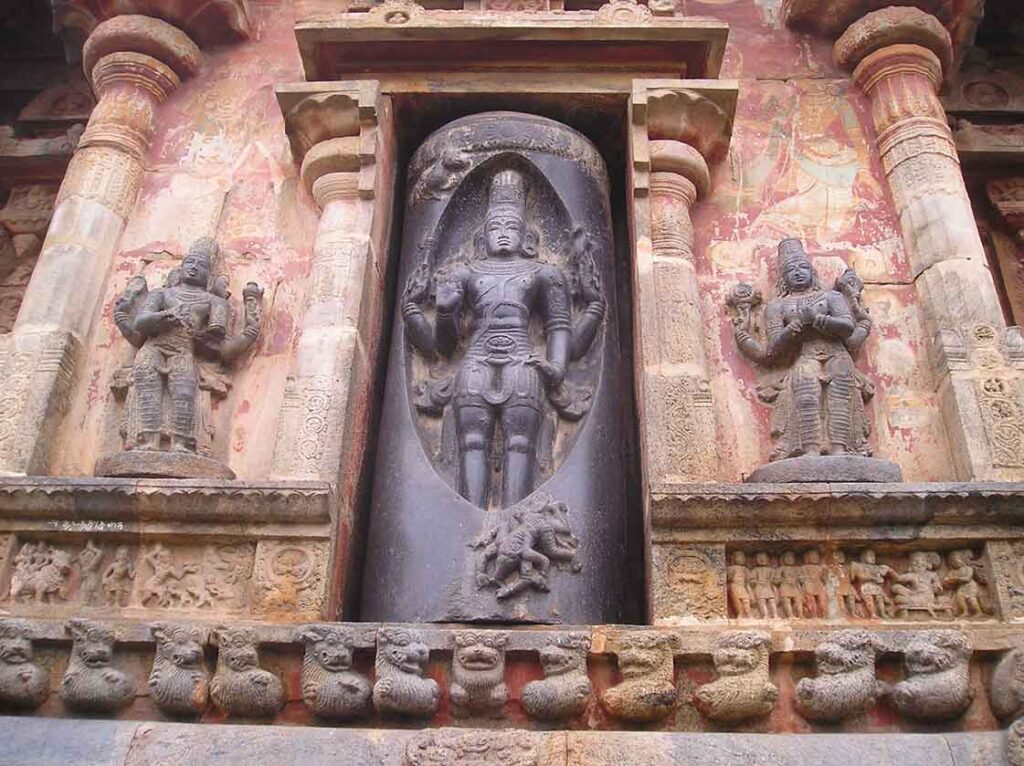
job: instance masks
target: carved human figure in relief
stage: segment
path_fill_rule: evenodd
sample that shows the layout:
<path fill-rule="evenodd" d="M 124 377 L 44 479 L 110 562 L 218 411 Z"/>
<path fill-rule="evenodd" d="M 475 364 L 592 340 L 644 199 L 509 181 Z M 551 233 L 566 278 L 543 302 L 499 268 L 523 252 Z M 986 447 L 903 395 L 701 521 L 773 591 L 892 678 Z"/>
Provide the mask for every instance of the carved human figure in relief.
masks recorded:
<path fill-rule="evenodd" d="M 889 599 L 886 595 L 883 587 L 887 578 L 894 577 L 896 573 L 893 569 L 886 565 L 876 563 L 875 551 L 866 548 L 861 554 L 860 560 L 851 563 L 850 570 L 851 579 L 858 588 L 866 615 L 869 619 L 886 618 L 890 617 L 888 606 Z"/>
<path fill-rule="evenodd" d="M 822 564 L 820 551 L 812 548 L 803 553 L 803 565 L 801 569 L 804 610 L 808 617 L 824 618 L 828 616 L 828 599 L 826 586 L 827 578 L 827 568 Z"/>
<path fill-rule="evenodd" d="M 858 613 L 857 604 L 860 600 L 860 596 L 851 580 L 851 575 L 847 568 L 846 553 L 841 550 L 837 550 L 832 553 L 833 564 L 828 570 L 827 580 L 834 587 L 836 606 L 848 617 L 856 617 Z"/>
<path fill-rule="evenodd" d="M 736 617 L 740 619 L 748 619 L 752 616 L 751 609 L 751 592 L 748 580 L 750 574 L 746 564 L 746 557 L 743 551 L 735 551 L 732 555 L 732 564 L 728 566 L 726 571 L 728 594 L 730 604 Z"/>
<path fill-rule="evenodd" d="M 803 576 L 801 569 L 796 563 L 796 557 L 794 551 L 784 551 L 781 556 L 778 572 L 779 585 L 778 590 L 779 601 L 784 618 L 803 618 L 803 598 L 802 594 Z"/>
<path fill-rule="evenodd" d="M 113 560 L 102 575 L 102 586 L 104 598 L 108 606 L 127 606 L 129 601 L 136 571 L 132 558 L 132 550 L 127 546 L 119 546 L 115 552 Z"/>
<path fill-rule="evenodd" d="M 447 265 L 432 273 L 430 254 L 409 278 L 402 297 L 402 310 L 408 336 L 414 347 L 427 357 L 452 357 L 461 340 L 466 347 L 451 386 L 433 386 L 429 408 L 442 409 L 449 400 L 454 408 L 459 469 L 459 494 L 478 507 L 486 508 L 492 503 L 492 446 L 498 426 L 502 435 L 500 507 L 510 507 L 533 491 L 537 473 L 537 455 L 546 398 L 565 418 L 578 419 L 585 411 L 588 396 L 570 392 L 564 381 L 569 364 L 587 352 L 603 320 L 606 307 L 596 269 L 584 249 L 585 235 L 577 232 L 580 294 L 588 306 L 574 325 L 569 280 L 561 268 L 537 260 L 538 233 L 526 222 L 527 179 L 517 170 L 502 170 L 491 178 L 483 232 L 482 257 Z M 529 332 L 531 318 L 541 319 L 546 348 L 541 354 Z M 437 321 L 433 325 L 421 309 L 430 297 L 433 282 Z M 466 310 L 471 316 L 468 338 L 464 338 L 462 315 Z"/>
<path fill-rule="evenodd" d="M 779 275 L 776 297 L 768 302 L 764 312 L 765 343 L 755 337 L 752 309 L 761 302 L 760 294 L 749 285 L 737 285 L 727 302 L 737 311 L 734 321 L 736 343 L 744 355 L 765 366 L 789 368 L 785 375 L 759 388 L 759 398 L 774 405 L 772 434 L 776 441 L 771 460 L 804 456 L 856 454 L 869 456 L 868 425 L 864 404 L 873 394 L 872 384 L 856 371 L 852 356 L 866 340 L 872 323 L 859 298 L 864 284 L 849 268 L 831 290 L 822 288 L 819 278 L 799 239 L 785 239 L 779 245 Z"/>
<path fill-rule="evenodd" d="M 755 554 L 755 565 L 751 570 L 751 591 L 761 619 L 775 619 L 779 617 L 776 586 L 780 583 L 780 574 L 771 566 L 769 554 L 763 550 Z"/>
<path fill-rule="evenodd" d="M 125 338 L 138 349 L 130 369 L 114 380 L 113 389 L 126 395 L 122 433 L 125 452 L 141 453 L 128 458 L 101 460 L 96 473 L 110 475 L 168 475 L 168 466 L 152 453 L 166 452 L 209 457 L 212 432 L 210 424 L 209 397 L 226 393 L 231 382 L 219 363 L 236 360 L 255 343 L 259 333 L 261 289 L 252 281 L 243 289 L 244 319 L 240 334 L 231 335 L 232 315 L 226 277 L 212 275 L 213 262 L 219 251 L 216 243 L 207 237 L 195 241 L 179 267 L 171 272 L 164 287 L 150 291 L 143 276 L 134 277 L 115 304 L 114 321 Z"/>
<path fill-rule="evenodd" d="M 970 550 L 953 550 L 947 556 L 948 569 L 942 581 L 943 588 L 953 590 L 952 605 L 954 616 L 964 617 L 985 616 L 986 610 L 981 599 L 980 581 L 983 585 L 986 581 L 981 562 L 974 560 Z"/>
<path fill-rule="evenodd" d="M 913 551 L 909 557 L 909 567 L 907 572 L 895 575 L 892 589 L 897 618 L 905 618 L 916 613 L 926 613 L 932 618 L 943 612 L 948 613 L 950 609 L 939 602 L 938 597 L 943 594 L 942 580 L 936 571 L 941 559 L 937 553 L 925 551 Z"/>

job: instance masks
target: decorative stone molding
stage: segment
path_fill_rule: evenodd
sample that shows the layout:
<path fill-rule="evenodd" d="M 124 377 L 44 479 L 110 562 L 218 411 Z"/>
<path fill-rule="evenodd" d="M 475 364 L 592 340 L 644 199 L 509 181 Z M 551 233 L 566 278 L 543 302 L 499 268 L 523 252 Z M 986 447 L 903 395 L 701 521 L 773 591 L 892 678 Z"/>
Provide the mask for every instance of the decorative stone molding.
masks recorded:
<path fill-rule="evenodd" d="M 995 209 L 1021 242 L 1024 243 L 1024 178 L 1015 177 L 1013 178 L 1004 178 L 991 181 L 986 185 L 987 196 Z M 1022 148 L 1024 148 L 1024 138 L 1022 138 Z"/>
<path fill-rule="evenodd" d="M 715 421 L 703 335 L 703 329 L 693 250 L 694 237 L 690 208 L 711 189 L 708 163 L 722 159 L 730 139 L 735 97 L 731 84 L 654 81 L 634 81 L 632 104 L 633 122 L 635 261 L 636 310 L 640 318 L 637 342 L 641 370 L 641 413 L 643 453 L 649 481 L 680 480 L 700 481 L 714 478 Z"/>
<path fill-rule="evenodd" d="M 869 12 L 885 8 L 894 4 L 889 0 L 784 0 L 782 13 L 787 25 L 795 29 L 805 30 L 824 36 L 837 36 L 856 20 Z M 949 0 L 904 0 L 899 6 L 913 6 L 938 18 L 944 24 L 952 21 L 954 14 L 954 4 Z"/>

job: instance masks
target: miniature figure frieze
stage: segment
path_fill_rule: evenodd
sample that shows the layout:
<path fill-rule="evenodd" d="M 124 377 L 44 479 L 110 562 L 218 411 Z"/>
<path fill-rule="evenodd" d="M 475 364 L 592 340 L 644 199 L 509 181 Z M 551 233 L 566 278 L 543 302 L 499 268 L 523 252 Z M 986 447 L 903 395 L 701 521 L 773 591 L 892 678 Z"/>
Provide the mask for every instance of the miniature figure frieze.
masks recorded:
<path fill-rule="evenodd" d="M 43 541 L 30 541 L 22 544 L 18 552 L 14 557 L 14 568 L 11 579 L 10 600 L 17 603 L 49 604 L 68 601 L 69 585 L 74 557 L 65 550 Z"/>
<path fill-rule="evenodd" d="M 260 667 L 257 635 L 252 629 L 219 627 L 215 631 L 218 648 L 217 668 L 210 685 L 210 697 L 216 706 L 230 716 L 248 718 L 271 718 L 280 711 L 284 703 L 282 682 L 277 675 Z"/>
<path fill-rule="evenodd" d="M 881 562 L 874 548 L 867 547 L 852 555 L 842 550 L 831 550 L 825 563 L 821 549 L 813 548 L 801 552 L 785 549 L 776 555 L 768 551 L 756 551 L 753 566 L 748 566 L 748 555 L 742 550 L 729 551 L 730 563 L 726 571 L 728 605 L 732 619 L 853 619 L 919 621 L 992 620 L 994 609 L 986 567 L 971 549 L 958 549 L 946 552 L 916 550 L 905 553 L 889 552 Z"/>
<path fill-rule="evenodd" d="M 437 681 L 426 676 L 426 668 L 429 657 L 429 650 L 419 633 L 408 629 L 393 627 L 381 627 L 377 634 L 377 651 L 375 663 L 376 676 L 372 696 L 375 709 L 381 713 L 415 717 L 429 717 L 437 711 L 440 691 Z"/>
<path fill-rule="evenodd" d="M 239 333 L 232 334 L 234 315 L 226 276 L 213 274 L 220 249 L 212 239 L 202 238 L 193 243 L 179 267 L 171 271 L 164 286 L 150 291 L 145 276 L 134 276 L 115 303 L 114 320 L 121 333 L 137 350 L 131 367 L 118 371 L 111 386 L 115 394 L 125 400 L 122 426 L 123 452 L 98 460 L 95 475 L 185 478 L 234 478 L 233 471 L 213 457 L 212 397 L 225 397 L 230 387 L 230 364 L 244 355 L 255 344 L 260 331 L 262 290 L 256 283 L 248 282 L 243 291 L 243 317 Z"/>
<path fill-rule="evenodd" d="M 441 764 L 449 764 L 461 766 L 539 766 L 541 753 L 536 734 L 524 731 L 471 730 L 463 729 L 441 728 L 424 730 L 413 737 L 406 748 L 402 762 L 403 766 L 437 766 Z"/>
<path fill-rule="evenodd" d="M 678 700 L 674 677 L 674 654 L 678 647 L 677 635 L 661 632 L 635 631 L 614 637 L 613 650 L 616 655 L 621 682 L 604 691 L 600 698 L 601 704 L 613 717 L 629 721 L 644 722 L 661 720 L 673 712 Z"/>
<path fill-rule="evenodd" d="M 858 716 L 871 709 L 885 690 L 884 685 L 876 679 L 875 663 L 876 647 L 873 637 L 862 631 L 841 631 L 830 637 L 814 648 L 817 677 L 800 679 L 796 687 L 796 707 L 807 720 L 825 722 L 837 722 Z"/>
<path fill-rule="evenodd" d="M 1024 650 L 1018 646 L 1005 653 L 996 664 L 993 670 L 990 683 L 990 700 L 993 713 L 999 718 L 1004 721 L 1021 717 L 1024 712 Z"/>
<path fill-rule="evenodd" d="M 499 631 L 457 631 L 453 637 L 452 675 L 448 691 L 456 715 L 462 717 L 477 715 L 481 716 L 500 717 L 508 698 L 508 689 L 504 681 L 505 665 L 505 649 L 509 635 Z"/>
<path fill-rule="evenodd" d="M 145 607 L 180 610 L 238 610 L 246 605 L 246 596 L 253 567 L 254 552 L 252 544 L 235 544 L 207 545 L 202 548 L 181 550 L 156 543 L 146 548 L 141 557 L 143 574 L 138 596 L 140 605 Z"/>
<path fill-rule="evenodd" d="M 590 645 L 590 637 L 585 633 L 568 632 L 555 634 L 539 653 L 539 659 L 545 675 L 544 679 L 528 682 L 522 690 L 522 704 L 527 713 L 533 718 L 543 720 L 564 720 L 583 714 L 592 696 L 592 687 L 587 670 L 587 656 Z"/>
<path fill-rule="evenodd" d="M 299 636 L 305 647 L 305 651 L 302 669 L 302 693 L 305 704 L 317 717 L 334 720 L 349 720 L 367 716 L 372 712 L 371 698 L 372 692 L 370 684 L 366 677 L 353 669 L 353 657 L 356 638 L 351 630 L 338 626 L 325 624 L 321 625 L 308 625 L 301 629 Z"/>
<path fill-rule="evenodd" d="M 736 722 L 771 714 L 779 695 L 779 689 L 770 681 L 769 666 L 771 639 L 768 634 L 757 632 L 724 633 L 719 639 L 712 658 L 718 677 L 713 681 L 698 687 L 693 696 L 693 704 L 708 719 L 721 722 Z"/>
<path fill-rule="evenodd" d="M 763 310 L 765 340 L 757 338 L 755 311 L 763 301 L 759 292 L 744 282 L 735 287 L 726 302 L 736 312 L 733 320 L 737 345 L 744 355 L 771 373 L 758 388 L 759 399 L 773 406 L 771 432 L 774 443 L 771 462 L 755 471 L 747 481 L 901 481 L 900 469 L 893 462 L 870 458 L 869 421 L 865 406 L 875 393 L 872 382 L 855 367 L 854 358 L 871 331 L 872 321 L 862 301 L 863 283 L 851 268 L 838 277 L 832 289 L 825 289 L 800 240 L 787 239 L 778 244 L 779 272 L 776 297 L 768 301 Z"/>
<path fill-rule="evenodd" d="M 501 600 L 508 599 L 528 588 L 547 593 L 550 589 L 548 578 L 552 565 L 560 566 L 574 573 L 583 569 L 578 557 L 578 539 L 572 534 L 568 506 L 541 493 L 518 505 L 510 511 L 504 521 L 490 528 L 471 542 L 470 547 L 479 551 L 476 566 L 475 579 L 479 588 L 496 588 L 495 598 Z"/>
<path fill-rule="evenodd" d="M 204 712 L 209 704 L 210 676 L 204 662 L 205 631 L 194 626 L 156 623 L 151 626 L 151 631 L 156 643 L 153 665 L 148 682 L 152 699 L 161 712 L 172 717 L 196 717 Z"/>
<path fill-rule="evenodd" d="M 136 683 L 124 672 L 114 667 L 115 636 L 112 630 L 103 624 L 83 619 L 71 619 L 64 626 L 72 637 L 71 655 L 59 689 L 59 696 L 65 707 L 71 711 L 87 713 L 111 713 L 128 706 L 135 699 Z"/>
<path fill-rule="evenodd" d="M 946 721 L 962 716 L 973 701 L 974 693 L 971 687 L 969 666 L 972 650 L 965 635 L 958 631 L 946 630 L 933 630 L 915 634 L 905 649 L 903 661 L 906 678 L 891 687 L 890 694 L 893 705 L 901 715 L 911 719 L 930 722 Z"/>
<path fill-rule="evenodd" d="M 48 673 L 35 662 L 30 629 L 27 623 L 13 619 L 0 619 L 0 708 L 23 710 L 35 710 L 47 699 L 50 690 Z"/>
<path fill-rule="evenodd" d="M 363 602 L 368 620 L 391 622 L 417 621 L 566 623 L 621 622 L 624 547 L 603 542 L 608 530 L 622 528 L 625 507 L 623 465 L 619 451 L 624 389 L 615 302 L 615 274 L 607 177 L 602 158 L 590 141 L 565 125 L 532 114 L 483 113 L 456 120 L 428 137 L 410 159 L 398 297 L 375 474 Z M 409 544 L 395 556 L 396 538 Z"/>

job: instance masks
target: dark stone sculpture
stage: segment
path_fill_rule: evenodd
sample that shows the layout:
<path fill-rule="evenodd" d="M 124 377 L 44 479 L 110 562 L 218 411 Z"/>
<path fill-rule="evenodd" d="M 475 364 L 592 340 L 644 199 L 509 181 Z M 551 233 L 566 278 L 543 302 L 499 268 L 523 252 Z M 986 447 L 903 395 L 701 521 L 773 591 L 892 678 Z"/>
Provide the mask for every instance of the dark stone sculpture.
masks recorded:
<path fill-rule="evenodd" d="M 402 287 L 389 367 L 374 488 L 362 617 L 382 621 L 500 621 L 595 623 L 621 621 L 624 549 L 614 530 L 622 529 L 626 504 L 622 456 L 624 381 L 620 379 L 608 186 L 602 159 L 589 140 L 560 123 L 524 113 L 485 113 L 457 120 L 428 137 L 411 160 L 399 283 Z"/>
<path fill-rule="evenodd" d="M 210 397 L 226 395 L 231 381 L 222 366 L 242 356 L 258 339 L 263 291 L 252 281 L 243 289 L 244 315 L 241 332 L 231 336 L 233 312 L 228 299 L 227 278 L 212 274 L 219 246 L 210 238 L 196 240 L 178 268 L 171 272 L 164 287 L 149 292 L 145 276 L 135 276 L 115 304 L 114 321 L 125 338 L 138 349 L 131 368 L 118 371 L 111 389 L 125 400 L 122 429 L 123 452 L 97 461 L 95 475 L 185 478 L 234 478 L 233 472 L 211 456 Z"/>
<path fill-rule="evenodd" d="M 49 674 L 33 661 L 33 650 L 29 625 L 21 620 L 5 619 L 0 621 L 0 707 L 24 710 L 31 710 L 40 706 L 49 695 Z"/>
<path fill-rule="evenodd" d="M 974 695 L 970 685 L 969 664 L 972 652 L 966 637 L 958 631 L 934 630 L 916 634 L 904 651 L 904 668 L 907 678 L 891 688 L 891 699 L 898 712 L 905 717 L 927 722 L 952 720 L 963 714 L 971 704 Z"/>
<path fill-rule="evenodd" d="M 800 679 L 796 688 L 796 706 L 803 716 L 812 721 L 837 722 L 862 714 L 870 709 L 884 690 L 884 685 L 876 679 L 875 665 L 876 651 L 875 643 L 871 635 L 861 631 L 840 632 L 815 647 L 815 659 L 818 673 L 817 677 Z"/>
<path fill-rule="evenodd" d="M 350 632 L 340 627 L 329 625 L 308 625 L 301 630 L 300 637 L 306 647 L 302 672 L 302 688 L 303 700 L 314 714 L 322 718 L 336 720 L 346 720 L 367 716 L 371 711 L 371 686 L 366 678 L 352 669 L 354 639 Z"/>
<path fill-rule="evenodd" d="M 779 689 L 770 681 L 769 666 L 771 639 L 768 634 L 757 632 L 726 633 L 720 637 L 712 657 L 718 676 L 715 680 L 699 687 L 693 695 L 694 706 L 708 719 L 723 722 L 735 722 L 767 715 L 772 712 L 779 695 Z"/>
<path fill-rule="evenodd" d="M 545 674 L 544 679 L 528 682 L 522 690 L 522 705 L 531 717 L 543 720 L 562 720 L 580 715 L 584 712 L 592 694 L 592 688 L 587 669 L 587 655 L 590 644 L 589 636 L 584 633 L 561 633 L 555 635 L 551 642 L 540 650 L 539 659 Z"/>
<path fill-rule="evenodd" d="M 207 709 L 209 702 L 210 676 L 204 664 L 204 631 L 195 627 L 157 623 L 150 626 L 156 644 L 153 666 L 149 679 L 150 692 L 154 702 L 164 714 L 174 717 L 196 717 Z"/>
<path fill-rule="evenodd" d="M 272 718 L 284 705 L 282 682 L 278 676 L 259 667 L 258 639 L 254 631 L 244 628 L 230 628 L 222 627 L 215 630 L 219 651 L 216 671 L 211 683 L 210 694 L 215 705 L 230 716 L 253 718 Z"/>
<path fill-rule="evenodd" d="M 437 711 L 440 691 L 436 681 L 426 677 L 426 667 L 429 656 L 429 650 L 417 632 L 401 628 L 381 627 L 377 634 L 377 652 L 375 664 L 376 677 L 372 695 L 374 706 L 381 713 L 415 717 L 429 717 Z"/>
<path fill-rule="evenodd" d="M 1004 654 L 993 669 L 990 686 L 990 700 L 993 713 L 1003 721 L 1018 718 L 1024 713 L 1024 649 L 1018 646 Z"/>
<path fill-rule="evenodd" d="M 115 638 L 111 629 L 99 623 L 81 619 L 72 619 L 65 624 L 65 628 L 72 636 L 73 641 L 70 659 L 59 689 L 59 695 L 65 706 L 71 711 L 90 713 L 111 713 L 129 705 L 135 698 L 135 684 L 129 676 L 112 665 Z"/>
<path fill-rule="evenodd" d="M 832 290 L 822 288 L 818 276 L 799 239 L 785 239 L 779 245 L 779 276 L 776 296 L 764 308 L 765 343 L 755 337 L 754 310 L 762 301 L 760 293 L 748 284 L 737 284 L 727 301 L 736 313 L 734 321 L 736 343 L 743 354 L 756 363 L 769 368 L 785 367 L 786 371 L 759 386 L 759 399 L 773 405 L 772 432 L 775 444 L 770 463 L 749 475 L 748 482 L 866 481 L 897 482 L 903 478 L 894 462 L 870 458 L 869 425 L 864 405 L 873 395 L 873 384 L 855 368 L 853 357 L 869 336 L 872 324 L 861 298 L 863 283 L 851 268 L 838 278 Z"/>
<path fill-rule="evenodd" d="M 448 691 L 456 715 L 462 717 L 476 715 L 500 717 L 508 697 L 508 690 L 504 681 L 506 633 L 493 631 L 461 631 L 454 634 L 454 648 L 452 660 L 452 675 Z"/>

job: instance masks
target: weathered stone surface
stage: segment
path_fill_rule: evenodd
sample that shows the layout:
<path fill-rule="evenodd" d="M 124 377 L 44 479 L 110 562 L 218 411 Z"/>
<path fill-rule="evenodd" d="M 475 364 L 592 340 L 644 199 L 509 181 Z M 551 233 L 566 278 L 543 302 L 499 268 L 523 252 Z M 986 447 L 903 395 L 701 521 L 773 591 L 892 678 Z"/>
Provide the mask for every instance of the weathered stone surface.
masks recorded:
<path fill-rule="evenodd" d="M 758 468 L 746 478 L 749 483 L 820 482 L 824 480 L 836 483 L 883 482 L 888 483 L 898 483 L 902 478 L 902 473 L 898 465 L 891 461 L 875 459 L 857 455 L 826 455 L 824 456 L 807 456 L 782 459 Z"/>

